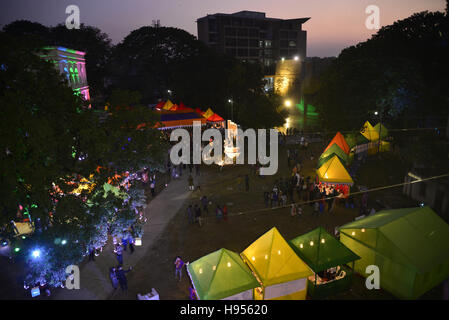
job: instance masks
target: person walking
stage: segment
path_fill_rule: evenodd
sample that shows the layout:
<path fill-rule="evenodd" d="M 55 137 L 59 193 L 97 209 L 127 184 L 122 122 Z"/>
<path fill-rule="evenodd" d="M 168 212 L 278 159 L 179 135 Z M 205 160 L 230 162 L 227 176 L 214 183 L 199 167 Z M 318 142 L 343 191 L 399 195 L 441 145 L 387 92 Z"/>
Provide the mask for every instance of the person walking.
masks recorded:
<path fill-rule="evenodd" d="M 122 290 L 122 291 L 126 291 L 128 289 L 127 282 L 126 273 L 130 272 L 132 269 L 132 267 L 131 267 L 127 270 L 123 270 L 122 266 L 119 266 L 116 272 L 119 283 Z"/>
<path fill-rule="evenodd" d="M 122 253 L 123 255 L 123 249 L 121 245 L 122 244 L 119 244 L 115 247 L 117 248 L 113 251 L 116 253 L 116 256 L 119 266 L 123 265 L 123 258 Z"/>
<path fill-rule="evenodd" d="M 115 291 L 118 287 L 119 283 L 117 276 L 117 269 L 113 267 L 109 269 L 111 270 L 110 271 L 109 275 L 111 280 L 112 286 L 114 289 Z"/>
<path fill-rule="evenodd" d="M 205 195 L 201 198 L 201 202 L 203 206 L 203 211 L 206 213 L 204 214 L 208 214 L 208 200 L 206 196 Z"/>
<path fill-rule="evenodd" d="M 181 258 L 180 256 L 177 256 L 174 263 L 175 267 L 175 279 L 178 279 L 178 275 L 179 277 L 179 281 L 181 281 L 182 277 L 182 269 L 184 265 L 184 263 Z"/>
<path fill-rule="evenodd" d="M 202 216 L 201 218 L 202 214 L 201 209 L 196 203 L 195 206 L 195 218 L 197 222 L 198 222 L 200 227 L 202 226 Z"/>
<path fill-rule="evenodd" d="M 189 190 L 193 191 L 194 189 L 194 184 L 192 175 L 189 175 L 188 181 L 189 185 Z"/>

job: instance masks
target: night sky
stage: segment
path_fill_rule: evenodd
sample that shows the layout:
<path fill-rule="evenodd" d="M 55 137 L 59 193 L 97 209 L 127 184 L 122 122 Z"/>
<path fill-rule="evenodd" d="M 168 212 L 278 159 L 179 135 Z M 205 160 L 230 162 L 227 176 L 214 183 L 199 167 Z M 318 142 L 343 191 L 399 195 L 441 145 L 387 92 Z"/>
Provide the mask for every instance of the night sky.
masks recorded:
<path fill-rule="evenodd" d="M 308 56 L 336 56 L 344 48 L 367 39 L 375 32 L 366 28 L 365 23 L 367 16 L 364 9 L 369 5 L 374 4 L 380 8 L 380 20 L 381 26 L 390 24 L 396 20 L 405 18 L 416 12 L 425 11 L 445 11 L 445 0 L 284 0 L 141 0 L 0 0 L 0 22 L 2 26 L 18 19 L 23 19 L 41 23 L 48 26 L 64 23 L 66 18 L 65 9 L 70 4 L 79 5 L 80 11 L 81 23 L 98 27 L 110 37 L 114 44 L 119 42 L 131 31 L 145 25 L 151 25 L 152 20 L 160 19 L 161 25 L 180 28 L 197 36 L 196 19 L 208 14 L 219 13 L 232 13 L 244 10 L 266 12 L 267 17 L 286 19 L 290 18 L 311 17 L 309 21 L 304 24 L 304 29 L 308 31 Z"/>

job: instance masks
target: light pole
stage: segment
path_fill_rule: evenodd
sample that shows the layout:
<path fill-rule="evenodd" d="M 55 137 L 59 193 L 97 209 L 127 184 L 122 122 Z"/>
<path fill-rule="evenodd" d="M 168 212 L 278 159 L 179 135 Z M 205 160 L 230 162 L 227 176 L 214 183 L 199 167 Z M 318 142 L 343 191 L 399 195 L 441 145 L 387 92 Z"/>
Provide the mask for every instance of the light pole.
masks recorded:
<path fill-rule="evenodd" d="M 228 99 L 228 103 L 232 104 L 231 105 L 231 120 L 233 121 L 234 120 L 233 117 L 233 100 L 232 99 Z"/>
<path fill-rule="evenodd" d="M 382 133 L 382 120 L 383 108 L 381 112 L 380 111 L 380 116 L 378 111 L 374 111 L 376 112 L 374 113 L 377 117 L 379 115 L 379 118 L 380 122 L 379 129 L 379 140 L 378 149 L 378 153 L 380 153 L 382 139 L 381 135 Z"/>

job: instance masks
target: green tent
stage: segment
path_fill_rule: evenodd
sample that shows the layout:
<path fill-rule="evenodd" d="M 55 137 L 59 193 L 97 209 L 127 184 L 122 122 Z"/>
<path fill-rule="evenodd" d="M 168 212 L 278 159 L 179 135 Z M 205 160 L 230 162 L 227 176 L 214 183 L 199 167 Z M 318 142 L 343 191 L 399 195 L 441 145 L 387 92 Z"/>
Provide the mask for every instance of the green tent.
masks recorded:
<path fill-rule="evenodd" d="M 239 254 L 226 249 L 220 249 L 205 256 L 187 265 L 187 270 L 198 297 L 201 300 L 216 300 L 228 298 L 231 299 L 253 299 L 253 289 L 259 287 L 259 283 L 252 273 L 248 266 L 243 262 Z"/>
<path fill-rule="evenodd" d="M 329 148 L 323 152 L 318 161 L 318 165 L 317 168 L 321 167 L 326 162 L 333 157 L 334 154 L 338 156 L 343 164 L 347 165 L 349 161 L 349 158 L 347 154 L 335 143 Z"/>
<path fill-rule="evenodd" d="M 351 263 L 361 258 L 331 235 L 323 228 L 319 227 L 303 235 L 296 237 L 288 242 L 302 260 L 316 273 L 335 267 L 340 266 L 340 269 L 345 271 L 346 277 L 321 285 L 316 285 L 316 277 L 313 282 L 309 280 L 308 291 L 309 295 L 316 298 L 324 297 L 349 288 L 352 281 L 352 270 L 344 265 Z"/>
<path fill-rule="evenodd" d="M 449 226 L 433 211 L 428 207 L 402 209 L 386 210 L 340 227 L 340 241 L 362 258 L 355 265 L 355 271 L 367 277 L 366 266 L 375 265 L 379 267 L 380 275 L 380 286 L 400 298 L 415 299 L 431 289 L 449 277 Z"/>
<path fill-rule="evenodd" d="M 381 136 L 381 139 L 388 137 L 388 130 L 385 126 L 380 123 L 379 123 L 375 125 L 374 128 Z"/>

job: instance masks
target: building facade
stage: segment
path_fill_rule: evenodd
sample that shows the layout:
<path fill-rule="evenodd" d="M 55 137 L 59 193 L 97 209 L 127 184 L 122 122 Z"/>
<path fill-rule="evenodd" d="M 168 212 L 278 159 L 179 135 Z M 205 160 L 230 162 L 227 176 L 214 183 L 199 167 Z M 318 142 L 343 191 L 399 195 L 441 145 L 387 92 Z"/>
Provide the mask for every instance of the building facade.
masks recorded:
<path fill-rule="evenodd" d="M 88 87 L 85 56 L 84 52 L 74 50 L 61 47 L 44 47 L 44 54 L 40 55 L 44 59 L 53 63 L 55 67 L 66 79 L 70 87 L 86 101 L 90 101 L 89 85 Z"/>
<path fill-rule="evenodd" d="M 264 66 L 266 74 L 274 74 L 276 69 L 276 62 L 282 59 L 293 59 L 302 60 L 306 58 L 307 52 L 306 44 L 307 36 L 307 32 L 302 29 L 302 25 L 311 18 L 283 19 L 267 18 L 265 13 L 249 11 L 242 11 L 231 14 L 225 14 L 219 13 L 205 16 L 197 20 L 198 39 L 202 41 L 207 45 L 221 52 L 226 53 L 239 59 L 251 62 L 259 62 Z"/>

